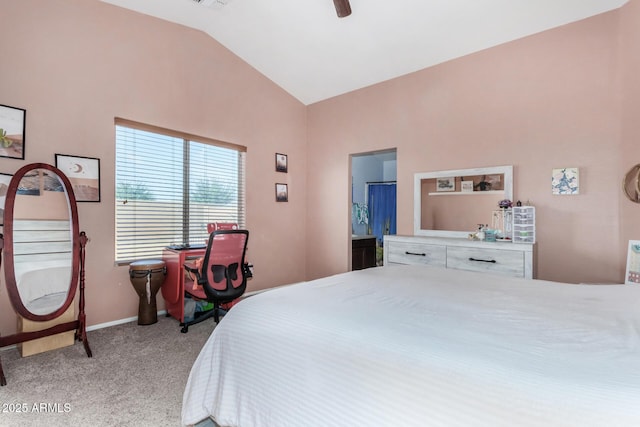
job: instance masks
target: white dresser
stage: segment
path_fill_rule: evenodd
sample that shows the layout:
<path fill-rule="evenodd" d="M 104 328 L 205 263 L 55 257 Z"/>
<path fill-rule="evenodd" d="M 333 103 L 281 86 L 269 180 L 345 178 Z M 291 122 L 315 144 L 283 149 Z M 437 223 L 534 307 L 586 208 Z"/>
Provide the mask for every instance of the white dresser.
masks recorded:
<path fill-rule="evenodd" d="M 508 242 L 494 242 L 474 241 L 462 238 L 384 235 L 384 265 L 401 264 L 422 264 L 464 270 L 483 272 L 531 279 L 535 277 L 535 244 L 520 244 Z"/>

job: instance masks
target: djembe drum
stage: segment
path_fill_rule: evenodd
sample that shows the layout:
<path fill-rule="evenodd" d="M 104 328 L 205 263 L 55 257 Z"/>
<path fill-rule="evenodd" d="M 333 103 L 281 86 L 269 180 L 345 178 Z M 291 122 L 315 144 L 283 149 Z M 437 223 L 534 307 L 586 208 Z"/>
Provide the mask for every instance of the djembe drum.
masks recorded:
<path fill-rule="evenodd" d="M 163 260 L 154 259 L 152 260 L 143 260 L 132 262 L 129 268 L 130 279 L 133 286 L 140 299 L 139 301 L 138 324 L 143 325 L 153 324 L 157 322 L 157 313 L 156 294 L 164 282 L 167 272 L 166 266 Z"/>

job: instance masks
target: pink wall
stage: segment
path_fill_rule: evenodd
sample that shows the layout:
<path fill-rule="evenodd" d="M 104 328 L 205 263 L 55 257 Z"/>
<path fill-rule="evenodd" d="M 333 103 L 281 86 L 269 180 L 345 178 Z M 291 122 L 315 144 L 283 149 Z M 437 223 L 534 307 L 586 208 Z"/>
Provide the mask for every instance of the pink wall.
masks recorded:
<path fill-rule="evenodd" d="M 307 274 L 311 277 L 347 270 L 350 229 L 349 154 L 397 147 L 398 215 L 398 234 L 413 234 L 413 175 L 417 172 L 514 164 L 514 199 L 529 200 L 538 208 L 538 278 L 573 282 L 616 282 L 622 280 L 626 253 L 620 241 L 629 237 L 620 233 L 620 181 L 621 143 L 619 59 L 620 16 L 627 13 L 638 14 L 636 5 L 626 8 L 509 43 L 309 106 L 309 159 L 308 184 L 309 188 L 307 234 L 308 241 L 332 250 L 307 253 Z M 579 196 L 552 196 L 550 185 L 551 170 L 560 167 L 580 167 L 581 190 Z"/>
<path fill-rule="evenodd" d="M 640 0 L 631 0 L 623 9 L 624 13 L 621 14 L 621 49 L 620 47 L 622 86 L 622 119 L 621 160 L 618 177 L 621 182 L 625 173 L 634 165 L 640 163 L 640 81 L 638 77 L 640 73 Z M 628 239 L 640 240 L 640 205 L 631 202 L 625 197 L 621 197 L 620 207 L 621 229 L 621 245 L 625 251 Z"/>
<path fill-rule="evenodd" d="M 538 208 L 540 278 L 577 282 L 622 281 L 627 239 L 640 237 L 639 207 L 623 199 L 620 184 L 623 172 L 638 161 L 640 86 L 636 77 L 640 72 L 640 5 L 634 0 L 616 11 L 507 44 L 306 107 L 205 34 L 94 0 L 1 0 L 3 20 L 12 24 L 0 26 L 0 49 L 4 64 L 0 69 L 0 103 L 27 109 L 26 161 L 0 158 L 0 172 L 12 173 L 27 162 L 54 163 L 54 153 L 101 158 L 102 202 L 79 204 L 81 228 L 92 238 L 87 248 L 87 301 L 89 326 L 137 315 L 137 298 L 129 282 L 127 266 L 114 266 L 114 120 L 116 116 L 247 146 L 248 225 L 251 231 L 250 258 L 257 268 L 250 291 L 349 270 L 350 226 L 350 154 L 392 148 L 398 149 L 398 233 L 412 234 L 413 176 L 414 172 L 514 164 L 516 198 L 532 201 Z M 581 191 L 580 196 L 551 196 L 550 179 L 552 167 L 580 167 Z M 0 334 L 15 331 L 15 320 L 3 285 L 0 289 Z M 274 182 L 289 183 L 289 203 L 274 203 Z M 274 172 L 274 152 L 288 153 L 289 174 Z"/>
<path fill-rule="evenodd" d="M 120 117 L 247 146 L 247 223 L 250 230 L 249 259 L 255 266 L 255 277 L 249 284 L 250 291 L 305 279 L 306 107 L 204 33 L 126 10 L 95 0 L 1 0 L 2 19 L 5 24 L 0 26 L 0 51 L 3 57 L 0 72 L 0 103 L 27 109 L 26 161 L 0 158 L 0 172 L 13 173 L 24 164 L 34 162 L 55 163 L 55 153 L 101 158 L 101 203 L 79 203 L 80 226 L 91 237 L 87 249 L 87 313 L 89 326 L 137 315 L 138 299 L 128 278 L 128 266 L 114 266 L 114 117 Z M 3 277 L 0 289 L 0 333 L 7 334 L 15 330 L 16 318 L 8 302 Z M 288 182 L 290 203 L 275 203 L 274 182 Z M 289 174 L 275 173 L 275 152 L 288 154 Z M 165 305 L 159 296 L 160 308 Z"/>

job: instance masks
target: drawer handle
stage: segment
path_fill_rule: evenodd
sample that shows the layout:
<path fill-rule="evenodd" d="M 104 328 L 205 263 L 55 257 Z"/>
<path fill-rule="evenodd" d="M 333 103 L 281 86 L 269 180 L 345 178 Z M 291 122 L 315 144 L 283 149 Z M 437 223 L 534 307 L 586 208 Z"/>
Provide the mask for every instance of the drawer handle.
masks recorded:
<path fill-rule="evenodd" d="M 405 254 L 408 255 L 422 256 L 426 256 L 426 254 L 424 253 L 417 253 L 406 251 L 405 250 Z"/>
<path fill-rule="evenodd" d="M 471 257 L 470 256 L 469 261 L 483 262 L 492 263 L 496 263 L 496 260 L 488 260 L 478 259 Z"/>

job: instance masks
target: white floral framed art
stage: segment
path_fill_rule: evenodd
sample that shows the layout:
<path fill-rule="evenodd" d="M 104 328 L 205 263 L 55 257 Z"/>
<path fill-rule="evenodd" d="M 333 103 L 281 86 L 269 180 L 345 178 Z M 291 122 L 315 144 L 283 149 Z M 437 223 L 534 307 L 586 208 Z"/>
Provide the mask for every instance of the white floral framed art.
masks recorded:
<path fill-rule="evenodd" d="M 568 168 L 563 168 L 553 169 L 552 174 L 552 195 L 575 195 L 579 194 L 579 170 L 575 167 Z"/>

